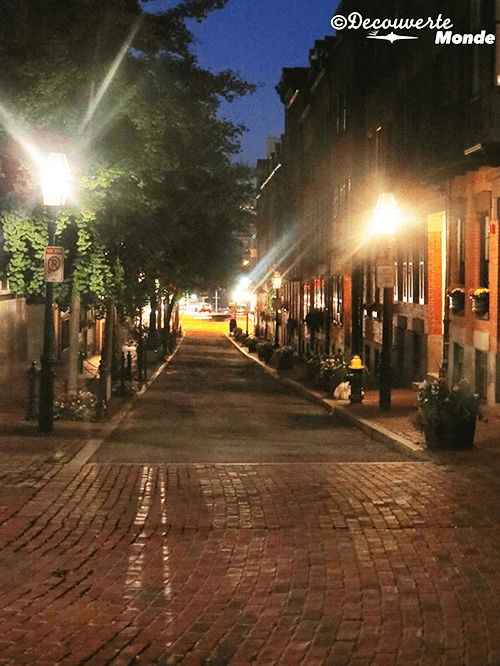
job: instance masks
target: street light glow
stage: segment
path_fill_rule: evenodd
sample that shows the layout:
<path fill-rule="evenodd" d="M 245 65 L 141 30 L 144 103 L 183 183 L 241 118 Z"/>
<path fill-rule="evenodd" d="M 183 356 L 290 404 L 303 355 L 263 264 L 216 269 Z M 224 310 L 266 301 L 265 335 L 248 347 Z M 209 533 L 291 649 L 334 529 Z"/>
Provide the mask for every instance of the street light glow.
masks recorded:
<path fill-rule="evenodd" d="M 384 236 L 386 237 L 394 235 L 398 219 L 399 213 L 398 207 L 395 199 L 392 193 L 382 193 L 379 197 L 375 208 L 373 212 L 376 231 L 378 236 Z"/>
<path fill-rule="evenodd" d="M 61 206 L 65 205 L 70 185 L 73 179 L 71 175 L 66 155 L 62 153 L 51 153 L 48 158 L 43 170 L 40 175 L 41 179 L 43 202 L 45 206 Z"/>

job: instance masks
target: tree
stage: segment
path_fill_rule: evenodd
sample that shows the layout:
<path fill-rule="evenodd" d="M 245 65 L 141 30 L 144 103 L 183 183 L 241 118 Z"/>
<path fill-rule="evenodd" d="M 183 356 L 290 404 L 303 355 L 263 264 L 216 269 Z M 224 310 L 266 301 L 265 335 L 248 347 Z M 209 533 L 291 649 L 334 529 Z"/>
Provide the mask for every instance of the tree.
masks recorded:
<path fill-rule="evenodd" d="M 145 14 L 136 0 L 62 2 L 45 0 L 35 5 L 28 0 L 3 2 L 0 12 L 0 83 L 6 92 L 7 108 L 0 107 L 5 145 L 1 156 L 5 192 L 2 225 L 4 244 L 3 266 L 10 272 L 12 289 L 35 301 L 43 292 L 41 261 L 46 240 L 45 215 L 37 206 L 37 170 L 30 145 L 58 143 L 60 137 L 71 137 L 79 161 L 75 161 L 81 198 L 58 216 L 58 242 L 68 247 L 70 280 L 57 290 L 56 298 L 61 307 L 68 307 L 72 293 L 81 297 L 87 306 L 112 301 L 118 304 L 122 312 L 134 312 L 156 288 L 170 294 L 171 304 L 179 290 L 222 279 L 231 266 L 237 244 L 235 234 L 248 180 L 247 168 L 230 163 L 230 155 L 237 153 L 242 129 L 216 118 L 219 100 L 249 93 L 253 88 L 230 72 L 215 75 L 200 69 L 189 51 L 191 36 L 185 24 L 185 18 L 203 19 L 208 12 L 226 5 L 226 0 L 189 0 L 158 15 Z M 16 26 L 7 35 L 5 25 Z"/>

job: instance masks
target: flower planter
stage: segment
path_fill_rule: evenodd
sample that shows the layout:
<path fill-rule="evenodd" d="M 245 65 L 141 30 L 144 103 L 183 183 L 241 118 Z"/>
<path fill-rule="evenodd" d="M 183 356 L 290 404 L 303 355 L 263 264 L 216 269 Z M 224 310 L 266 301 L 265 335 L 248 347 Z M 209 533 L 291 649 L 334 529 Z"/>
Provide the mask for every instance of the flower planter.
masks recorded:
<path fill-rule="evenodd" d="M 415 422 L 423 433 L 428 447 L 454 449 L 458 450 L 467 449 L 473 446 L 477 420 L 482 418 L 479 396 L 473 392 L 464 380 L 460 381 L 458 385 L 450 389 L 443 380 L 433 382 L 424 382 L 419 392 L 418 409 Z"/>
<path fill-rule="evenodd" d="M 481 316 L 487 314 L 489 310 L 489 295 L 475 296 L 471 296 L 472 304 L 472 310 L 476 315 Z"/>
<path fill-rule="evenodd" d="M 429 428 L 424 428 L 425 443 L 428 447 L 433 448 L 466 449 L 473 447 L 476 427 L 476 419 L 467 421 L 458 421 L 452 424 L 441 425 L 443 427 Z"/>
<path fill-rule="evenodd" d="M 465 292 L 457 290 L 450 294 L 450 307 L 453 312 L 459 312 L 465 310 Z"/>

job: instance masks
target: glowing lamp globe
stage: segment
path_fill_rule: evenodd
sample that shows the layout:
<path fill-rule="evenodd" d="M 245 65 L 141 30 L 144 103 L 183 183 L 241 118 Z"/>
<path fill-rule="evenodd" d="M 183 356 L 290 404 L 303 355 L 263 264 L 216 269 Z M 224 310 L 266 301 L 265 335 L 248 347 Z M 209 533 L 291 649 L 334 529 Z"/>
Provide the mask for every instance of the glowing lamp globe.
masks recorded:
<path fill-rule="evenodd" d="M 280 289 L 282 281 L 281 274 L 280 276 L 279 272 L 275 272 L 272 278 L 272 285 L 275 290 L 276 290 Z"/>
<path fill-rule="evenodd" d="M 40 176 L 41 176 L 43 202 L 45 206 L 63 206 L 66 202 L 67 197 L 70 185 L 73 179 L 70 173 L 68 162 L 65 154 L 61 153 L 51 153 Z"/>
<path fill-rule="evenodd" d="M 373 213 L 374 213 L 374 218 L 375 228 L 378 236 L 383 236 L 388 237 L 394 235 L 398 219 L 399 211 L 396 201 L 392 193 L 384 193 L 380 195 Z"/>

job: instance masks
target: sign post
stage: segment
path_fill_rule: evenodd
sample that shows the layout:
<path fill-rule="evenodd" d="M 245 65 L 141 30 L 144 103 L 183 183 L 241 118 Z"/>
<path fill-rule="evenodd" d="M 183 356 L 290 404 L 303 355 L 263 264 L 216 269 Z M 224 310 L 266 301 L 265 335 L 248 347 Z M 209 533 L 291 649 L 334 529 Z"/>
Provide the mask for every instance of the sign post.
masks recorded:
<path fill-rule="evenodd" d="M 45 248 L 44 259 L 44 280 L 47 282 L 62 282 L 64 279 L 64 248 L 56 246 L 48 246 Z"/>
<path fill-rule="evenodd" d="M 383 263 L 377 263 L 376 270 L 376 283 L 378 287 L 383 288 L 387 288 L 394 287 L 395 281 L 395 266 L 394 262 L 385 262 Z"/>

